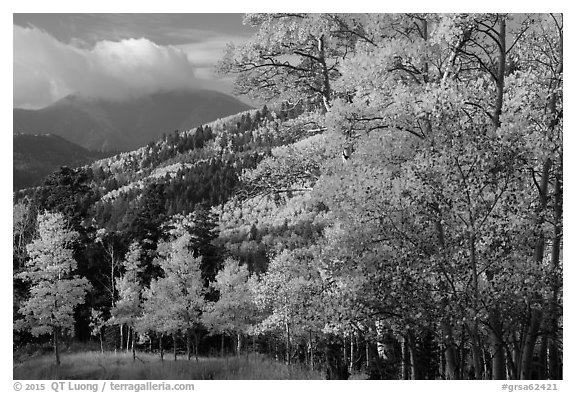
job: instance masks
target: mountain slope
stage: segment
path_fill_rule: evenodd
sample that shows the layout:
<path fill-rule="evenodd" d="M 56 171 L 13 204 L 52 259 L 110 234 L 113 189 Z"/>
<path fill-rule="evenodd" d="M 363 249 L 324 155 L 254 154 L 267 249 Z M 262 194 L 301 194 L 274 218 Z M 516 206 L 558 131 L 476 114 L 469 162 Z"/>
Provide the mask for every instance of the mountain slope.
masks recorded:
<path fill-rule="evenodd" d="M 13 131 L 27 134 L 50 133 L 58 135 L 89 150 L 132 150 L 158 139 L 165 133 L 170 133 L 177 129 L 186 130 L 217 119 L 249 109 L 249 106 L 226 94 L 207 90 L 160 93 L 123 102 L 102 101 L 104 100 L 92 101 L 74 96 L 67 97 L 48 107 L 38 110 L 13 109 L 14 122 Z"/>
<path fill-rule="evenodd" d="M 93 194 L 88 199 L 92 200 L 93 217 L 100 226 L 115 231 L 125 231 L 147 200 L 146 195 L 158 193 L 162 195 L 162 206 L 166 215 L 187 214 L 193 211 L 199 206 L 222 206 L 235 191 L 239 177 L 245 170 L 253 169 L 261 160 L 270 155 L 274 147 L 291 143 L 311 133 L 304 127 L 314 127 L 314 123 L 306 119 L 299 121 L 294 120 L 303 112 L 300 106 L 290 108 L 275 104 L 271 110 L 266 105 L 260 109 L 253 109 L 225 117 L 185 131 L 169 132 L 158 140 L 140 148 L 97 160 L 75 171 L 79 177 L 79 181 L 84 182 L 89 178 L 87 185 Z M 41 186 L 34 190 L 27 189 L 15 194 L 17 199 L 27 196 L 34 199 L 37 192 L 45 196 L 54 192 L 53 185 Z"/>
<path fill-rule="evenodd" d="M 102 154 L 91 152 L 56 135 L 50 134 L 38 135 L 13 134 L 13 189 L 16 190 L 39 184 L 41 179 L 56 170 L 61 166 L 77 166 L 84 165 L 102 157 Z"/>

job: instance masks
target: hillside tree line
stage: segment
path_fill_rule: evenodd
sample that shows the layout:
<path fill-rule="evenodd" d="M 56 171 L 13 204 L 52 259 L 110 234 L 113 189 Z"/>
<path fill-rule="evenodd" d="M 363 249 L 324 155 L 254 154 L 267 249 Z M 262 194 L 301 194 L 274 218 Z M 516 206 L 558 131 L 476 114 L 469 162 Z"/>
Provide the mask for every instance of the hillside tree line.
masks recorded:
<path fill-rule="evenodd" d="M 247 14 L 244 22 L 259 29 L 253 38 L 240 45 L 230 45 L 217 71 L 235 77 L 237 92 L 270 102 L 269 106 L 184 133 L 177 132 L 134 153 L 78 169 L 63 168 L 27 197 L 17 199 L 14 208 L 15 347 L 52 343 L 57 361 L 65 332 L 82 341 L 93 335 L 105 350 L 154 351 L 162 358 L 170 348 L 175 359 L 184 347 L 186 356 L 264 353 L 281 361 L 324 370 L 327 378 L 341 379 L 362 372 L 374 379 L 562 379 L 563 354 L 562 269 L 563 226 L 563 17 L 556 14 Z"/>

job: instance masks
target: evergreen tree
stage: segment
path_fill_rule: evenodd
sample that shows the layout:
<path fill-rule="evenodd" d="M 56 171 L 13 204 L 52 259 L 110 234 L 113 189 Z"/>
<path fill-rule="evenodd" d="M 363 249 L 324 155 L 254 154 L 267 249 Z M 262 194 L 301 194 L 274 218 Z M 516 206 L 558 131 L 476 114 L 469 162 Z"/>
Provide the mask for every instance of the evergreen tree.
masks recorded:
<path fill-rule="evenodd" d="M 40 212 L 44 211 L 61 212 L 72 225 L 74 230 L 78 231 L 82 236 L 84 232 L 83 221 L 87 218 L 90 206 L 94 201 L 94 193 L 90 186 L 91 178 L 86 168 L 73 169 L 68 167 L 61 167 L 58 171 L 47 177 L 41 186 L 37 188 L 33 200 L 36 210 Z"/>

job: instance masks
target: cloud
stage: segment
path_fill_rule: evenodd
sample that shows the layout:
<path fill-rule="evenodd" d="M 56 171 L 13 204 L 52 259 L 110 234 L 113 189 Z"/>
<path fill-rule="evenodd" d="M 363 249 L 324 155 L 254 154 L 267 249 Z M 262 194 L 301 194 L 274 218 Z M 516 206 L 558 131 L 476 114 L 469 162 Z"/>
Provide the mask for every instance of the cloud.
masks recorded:
<path fill-rule="evenodd" d="M 231 42 L 237 44 L 246 41 L 237 37 L 223 36 L 221 37 L 208 38 L 201 42 L 182 44 L 177 47 L 186 53 L 190 61 L 197 66 L 204 67 L 210 65 L 214 65 L 217 61 L 221 59 L 224 54 L 227 44 Z"/>
<path fill-rule="evenodd" d="M 77 47 L 71 44 L 62 43 L 44 31 L 33 27 L 24 27 L 13 25 L 14 35 L 14 82 L 13 107 L 25 107 L 29 108 L 45 106 L 69 94 L 77 94 L 88 98 L 122 100 L 155 92 L 186 88 L 202 88 L 205 82 L 196 77 L 196 67 L 193 61 L 193 54 L 175 46 L 160 46 L 145 38 L 133 38 L 116 41 L 100 41 L 90 48 Z"/>
<path fill-rule="evenodd" d="M 222 75 L 215 72 L 215 67 L 219 60 L 223 58 L 226 48 L 229 43 L 233 43 L 236 45 L 243 43 L 248 39 L 242 37 L 226 35 L 207 38 L 200 42 L 189 43 L 177 45 L 178 48 L 185 52 L 190 62 L 195 66 L 197 78 L 210 84 L 210 88 L 230 93 L 232 88 L 234 77 Z"/>

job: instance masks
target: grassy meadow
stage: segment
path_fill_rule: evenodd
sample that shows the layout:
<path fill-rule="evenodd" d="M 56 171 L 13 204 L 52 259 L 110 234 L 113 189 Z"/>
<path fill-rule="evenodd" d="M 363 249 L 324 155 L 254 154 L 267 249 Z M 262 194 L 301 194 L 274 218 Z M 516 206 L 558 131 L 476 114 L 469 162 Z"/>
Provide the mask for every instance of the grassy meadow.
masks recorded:
<path fill-rule="evenodd" d="M 22 361 L 15 361 L 13 371 L 13 379 L 19 380 L 65 379 L 70 380 L 96 380 L 101 379 L 114 380 L 118 379 L 127 380 L 205 380 L 209 379 L 222 380 L 260 380 L 271 379 L 275 380 L 286 379 L 296 380 L 301 379 L 324 379 L 324 374 L 319 371 L 311 371 L 299 365 L 290 366 L 258 354 L 252 354 L 248 356 L 220 358 L 204 358 L 200 357 L 197 362 L 193 357 L 189 362 L 185 357 L 175 361 L 168 352 L 162 362 L 157 354 L 138 353 L 137 360 L 133 361 L 132 354 L 108 352 L 88 351 L 86 352 L 70 353 L 61 355 L 61 365 L 57 368 L 53 355 L 44 355 L 27 359 Z"/>

